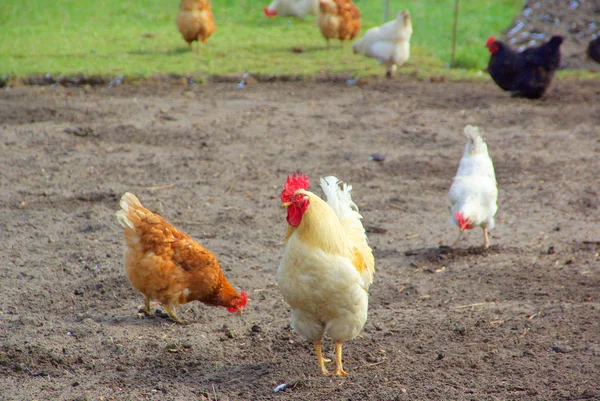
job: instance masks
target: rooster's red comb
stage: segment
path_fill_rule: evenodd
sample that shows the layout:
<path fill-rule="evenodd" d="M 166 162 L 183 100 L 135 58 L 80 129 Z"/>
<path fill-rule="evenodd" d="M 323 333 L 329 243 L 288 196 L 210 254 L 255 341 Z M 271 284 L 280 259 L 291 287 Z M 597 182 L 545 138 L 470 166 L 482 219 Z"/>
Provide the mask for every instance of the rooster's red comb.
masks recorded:
<path fill-rule="evenodd" d="M 306 190 L 309 186 L 309 181 L 307 176 L 301 173 L 297 176 L 295 172 L 292 176 L 288 176 L 283 190 L 281 194 L 281 202 L 287 202 L 291 201 L 292 196 L 297 190 L 302 189 Z"/>
<path fill-rule="evenodd" d="M 486 47 L 490 47 L 496 40 L 496 37 L 495 36 L 491 36 L 487 39 L 486 46 Z"/>

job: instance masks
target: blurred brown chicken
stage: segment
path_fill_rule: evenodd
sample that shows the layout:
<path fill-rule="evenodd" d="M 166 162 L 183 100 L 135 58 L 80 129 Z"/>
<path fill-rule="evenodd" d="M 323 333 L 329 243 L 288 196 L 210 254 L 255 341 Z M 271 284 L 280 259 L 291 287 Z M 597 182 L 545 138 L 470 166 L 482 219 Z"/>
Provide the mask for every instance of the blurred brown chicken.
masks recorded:
<path fill-rule="evenodd" d="M 339 39 L 343 48 L 344 41 L 353 39 L 359 34 L 361 26 L 360 11 L 358 7 L 349 0 L 319 0 L 319 13 L 317 22 L 322 34 L 326 39 L 329 48 L 329 39 Z"/>
<path fill-rule="evenodd" d="M 209 305 L 227 307 L 229 312 L 241 312 L 246 305 L 248 298 L 246 292 L 238 293 L 224 276 L 217 259 L 213 254 L 186 234 L 177 229 L 163 218 L 145 208 L 134 194 L 125 193 L 120 200 L 121 209 L 116 214 L 117 219 L 123 229 L 125 236 L 125 266 L 126 274 L 134 288 L 145 295 L 145 306 L 143 313 L 150 315 L 150 297 L 157 299 L 175 322 L 183 323 L 177 315 L 175 309 L 178 305 L 197 300 Z"/>
<path fill-rule="evenodd" d="M 190 50 L 192 50 L 192 42 L 197 41 L 199 46 L 200 41 L 206 42 L 216 28 L 210 2 L 207 0 L 182 0 L 180 4 L 180 10 L 177 16 L 176 23 L 185 41 L 189 44 Z"/>

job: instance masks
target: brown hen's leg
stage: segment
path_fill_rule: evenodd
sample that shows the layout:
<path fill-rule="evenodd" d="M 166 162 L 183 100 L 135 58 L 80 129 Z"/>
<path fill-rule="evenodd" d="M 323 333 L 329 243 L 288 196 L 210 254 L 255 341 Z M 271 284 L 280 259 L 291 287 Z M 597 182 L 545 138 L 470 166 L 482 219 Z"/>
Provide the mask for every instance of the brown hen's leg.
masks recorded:
<path fill-rule="evenodd" d="M 333 373 L 337 375 L 348 375 L 346 374 L 348 373 L 343 370 L 342 361 L 342 342 L 337 341 L 335 342 L 336 352 L 336 368 L 334 372 Z"/>
<path fill-rule="evenodd" d="M 488 236 L 488 232 L 486 228 L 483 228 L 484 242 L 483 248 L 485 249 L 490 247 L 490 244 Z"/>
<path fill-rule="evenodd" d="M 150 301 L 151 297 L 149 295 L 145 295 L 145 307 L 142 311 L 145 315 L 149 316 L 151 315 L 150 306 Z"/>
<path fill-rule="evenodd" d="M 174 308 L 167 304 L 163 304 L 164 309 L 165 309 L 170 316 L 172 320 L 179 324 L 183 324 L 181 325 L 187 324 L 179 318 L 176 313 Z"/>
<path fill-rule="evenodd" d="M 330 373 L 329 372 L 325 367 L 325 363 L 330 361 L 322 357 L 322 347 L 321 342 L 316 342 L 314 345 L 317 356 L 318 363 L 320 368 L 322 372 L 322 374 L 326 375 Z"/>

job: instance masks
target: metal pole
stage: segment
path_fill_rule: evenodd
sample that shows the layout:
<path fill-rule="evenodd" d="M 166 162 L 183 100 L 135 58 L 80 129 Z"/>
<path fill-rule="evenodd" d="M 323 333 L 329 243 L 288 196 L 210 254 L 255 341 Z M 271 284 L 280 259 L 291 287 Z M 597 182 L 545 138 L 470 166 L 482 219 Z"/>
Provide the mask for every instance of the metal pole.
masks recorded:
<path fill-rule="evenodd" d="M 452 44 L 451 66 L 455 66 L 455 56 L 456 50 L 457 32 L 458 20 L 459 8 L 459 0 L 456 0 L 455 4 L 454 17 L 453 37 Z"/>
<path fill-rule="evenodd" d="M 389 11 L 389 6 L 390 0 L 385 0 L 384 7 L 384 12 L 383 16 L 384 20 L 384 23 L 388 21 Z"/>

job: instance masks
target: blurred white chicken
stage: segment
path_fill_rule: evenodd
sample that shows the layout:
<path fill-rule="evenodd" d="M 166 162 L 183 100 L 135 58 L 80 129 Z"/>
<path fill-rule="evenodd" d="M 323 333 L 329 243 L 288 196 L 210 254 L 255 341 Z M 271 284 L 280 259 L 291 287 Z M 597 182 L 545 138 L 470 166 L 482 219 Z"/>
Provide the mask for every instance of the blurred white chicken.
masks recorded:
<path fill-rule="evenodd" d="M 488 248 L 490 244 L 487 231 L 493 229 L 495 224 L 494 217 L 497 211 L 497 200 L 498 192 L 493 163 L 488 153 L 487 146 L 480 134 L 479 128 L 468 124 L 463 131 L 468 140 L 455 177 L 449 191 L 449 198 L 451 218 L 450 223 L 457 226 L 460 230 L 459 237 L 452 246 L 456 245 L 461 238 L 465 230 L 480 226 L 483 230 L 484 242 L 483 248 Z"/>
<path fill-rule="evenodd" d="M 413 30 L 409 10 L 404 10 L 399 12 L 395 20 L 386 23 L 379 27 L 369 29 L 362 38 L 355 42 L 353 46 L 354 53 L 359 53 L 365 56 L 378 59 L 379 63 L 386 66 L 386 77 L 390 79 L 397 66 L 402 66 L 409 59 L 410 53 L 410 41 Z"/>
<path fill-rule="evenodd" d="M 310 14 L 318 15 L 319 5 L 319 0 L 273 0 L 264 10 L 265 15 L 269 17 L 279 16 L 284 17 L 291 16 L 301 19 Z"/>

